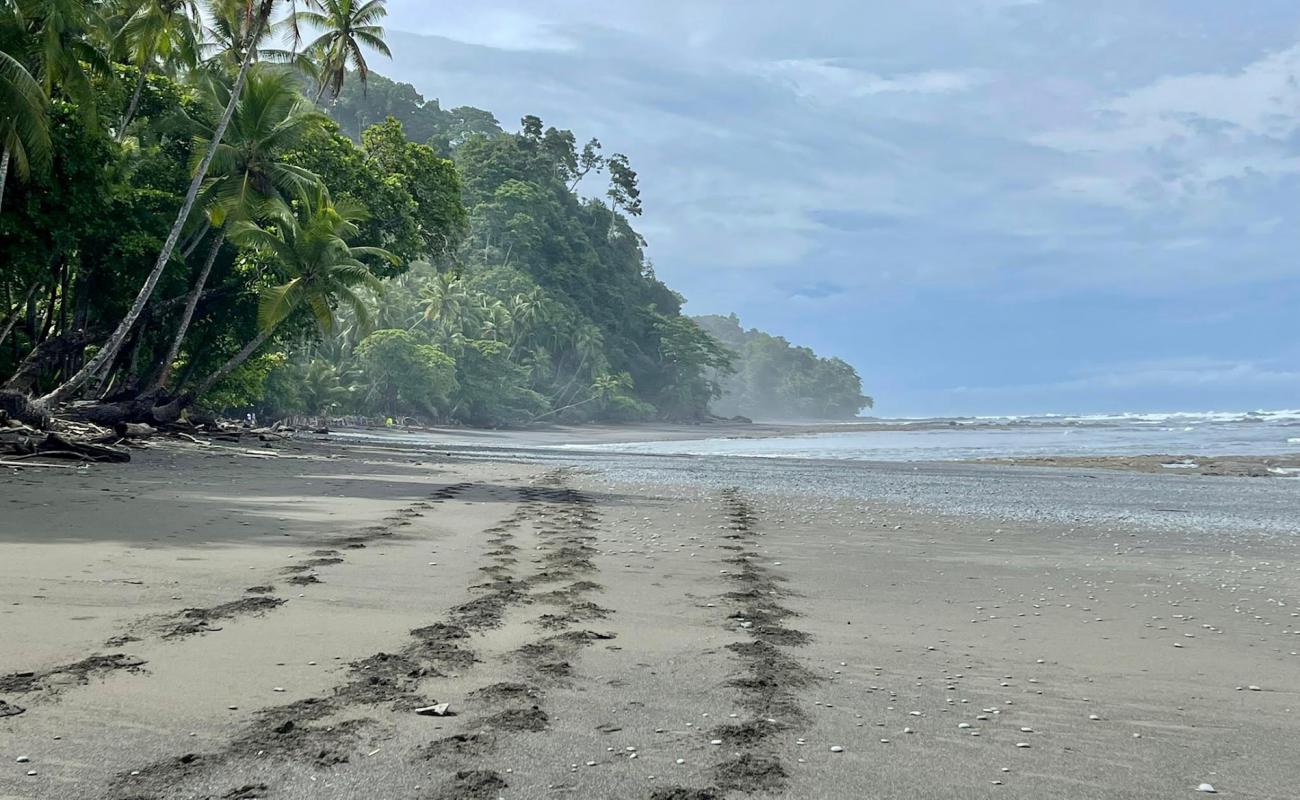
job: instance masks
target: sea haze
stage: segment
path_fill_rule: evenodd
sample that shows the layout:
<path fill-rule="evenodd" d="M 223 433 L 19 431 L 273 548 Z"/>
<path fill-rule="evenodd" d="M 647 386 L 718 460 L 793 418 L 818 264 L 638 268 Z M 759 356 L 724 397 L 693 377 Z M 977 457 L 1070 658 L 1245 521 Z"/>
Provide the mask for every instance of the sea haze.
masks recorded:
<path fill-rule="evenodd" d="M 947 420 L 895 420 L 898 429 L 833 431 L 768 438 L 720 437 L 673 441 L 567 445 L 579 449 L 639 453 L 877 461 L 940 461 L 1011 457 L 1166 454 L 1227 455 L 1274 455 L 1300 452 L 1300 410 L 1273 411 L 1130 414 L 1117 415 L 974 418 Z"/>

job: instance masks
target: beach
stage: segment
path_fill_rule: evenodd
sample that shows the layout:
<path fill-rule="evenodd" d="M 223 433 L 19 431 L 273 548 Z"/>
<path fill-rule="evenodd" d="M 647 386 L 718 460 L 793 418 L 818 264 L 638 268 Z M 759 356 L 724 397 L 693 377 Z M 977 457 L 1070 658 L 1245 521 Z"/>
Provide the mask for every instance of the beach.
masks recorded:
<path fill-rule="evenodd" d="M 1197 787 L 1235 798 L 1295 798 L 1300 780 L 1294 749 L 1300 730 L 1300 524 L 1295 481 L 1106 469 L 1096 465 L 862 464 L 537 449 L 539 436 L 488 433 L 428 443 L 306 438 L 249 449 L 159 441 L 125 465 L 3 470 L 0 524 L 0 798 L 678 798 L 1139 798 L 1200 796 Z"/>

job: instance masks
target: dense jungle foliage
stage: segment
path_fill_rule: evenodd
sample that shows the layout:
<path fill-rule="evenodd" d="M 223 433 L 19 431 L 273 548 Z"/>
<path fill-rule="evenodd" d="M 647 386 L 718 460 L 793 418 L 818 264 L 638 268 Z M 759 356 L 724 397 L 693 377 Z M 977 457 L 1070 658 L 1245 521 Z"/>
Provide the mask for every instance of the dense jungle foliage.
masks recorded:
<path fill-rule="evenodd" d="M 712 404 L 715 412 L 726 416 L 741 415 L 768 420 L 834 420 L 855 418 L 860 411 L 873 405 L 873 398 L 863 395 L 860 377 L 852 366 L 837 358 L 822 358 L 806 347 L 793 346 L 783 338 L 754 329 L 743 330 L 737 315 L 712 315 L 693 318 L 698 325 L 732 352 L 731 369 L 717 375 L 723 394 Z"/>
<path fill-rule="evenodd" d="M 625 156 L 528 116 L 513 133 L 504 131 L 490 112 L 468 107 L 449 109 L 371 71 L 366 57 L 386 53 L 383 0 L 213 0 L 201 11 L 189 0 L 0 0 L 0 375 L 4 387 L 49 405 L 81 398 L 119 404 L 127 416 L 166 423 L 192 407 L 320 416 L 351 414 L 485 425 L 561 420 L 702 419 L 731 373 L 731 352 L 680 312 L 683 299 L 657 279 L 631 220 L 642 213 L 638 176 Z"/>

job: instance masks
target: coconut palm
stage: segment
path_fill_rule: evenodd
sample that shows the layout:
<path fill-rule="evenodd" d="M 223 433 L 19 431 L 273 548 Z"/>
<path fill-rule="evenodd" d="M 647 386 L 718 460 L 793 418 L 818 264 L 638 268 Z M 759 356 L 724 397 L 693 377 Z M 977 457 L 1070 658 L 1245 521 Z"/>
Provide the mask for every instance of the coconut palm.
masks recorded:
<path fill-rule="evenodd" d="M 385 0 L 311 0 L 312 5 L 320 11 L 303 10 L 296 13 L 293 20 L 296 30 L 306 26 L 323 32 L 305 46 L 305 52 L 316 60 L 320 68 L 317 102 L 328 92 L 331 98 L 338 98 L 349 68 L 355 71 L 364 88 L 370 74 L 363 50 L 365 46 L 391 58 L 391 53 L 384 40 L 384 29 L 376 23 L 387 15 Z"/>
<path fill-rule="evenodd" d="M 200 197 L 214 232 L 203 266 L 192 287 L 167 356 L 151 388 L 165 386 L 210 274 L 231 223 L 265 217 L 277 206 L 295 199 L 305 203 L 311 193 L 321 188 L 319 178 L 306 169 L 280 161 L 280 156 L 299 142 L 307 129 L 325 118 L 299 94 L 296 81 L 285 69 L 261 64 L 251 72 L 223 142 L 219 143 Z M 211 85 L 207 103 L 218 110 L 229 101 L 220 84 Z M 199 139 L 199 153 L 210 143 L 210 135 Z"/>
<path fill-rule="evenodd" d="M 201 30 L 201 17 L 196 0 L 142 0 L 125 21 L 118 34 L 121 46 L 138 71 L 136 85 L 116 135 L 118 142 L 123 139 L 130 122 L 134 119 L 148 74 L 158 67 L 193 67 L 199 58 L 199 34 Z"/>
<path fill-rule="evenodd" d="M 0 208 L 2 208 L 5 182 L 12 161 L 17 177 L 25 179 L 34 165 L 41 170 L 48 165 L 51 153 L 47 113 L 47 99 L 39 84 L 21 62 L 4 50 L 0 50 L 0 152 Z M 2 45 L 9 44 L 0 39 Z"/>
<path fill-rule="evenodd" d="M 420 304 L 423 309 L 421 320 L 432 325 L 437 336 L 444 341 L 459 330 L 470 302 L 470 297 L 466 291 L 463 282 L 453 274 L 444 272 L 437 275 L 420 289 Z"/>
<path fill-rule="evenodd" d="M 598 371 L 603 366 L 603 339 L 599 328 L 592 324 L 588 323 L 580 326 L 575 332 L 571 345 L 573 350 L 579 357 L 579 361 L 571 378 L 555 396 L 557 402 L 561 400 L 570 390 L 590 361 L 594 370 Z"/>
<path fill-rule="evenodd" d="M 70 378 L 37 401 L 42 405 L 57 403 L 69 398 L 101 371 L 110 367 L 149 300 L 172 255 L 206 178 L 208 170 L 232 117 L 257 51 L 256 44 L 260 39 L 278 0 L 222 0 L 224 4 L 237 6 L 247 24 L 239 41 L 244 44 L 240 65 L 227 103 L 205 151 L 196 168 L 182 205 L 153 267 L 128 311 L 101 350 Z M 71 0 L 48 0 L 52 2 L 67 2 Z"/>
<path fill-rule="evenodd" d="M 16 13 L 27 31 L 27 62 L 30 73 L 39 81 L 46 96 L 53 97 L 57 93 L 74 102 L 78 110 L 89 123 L 96 123 L 96 101 L 92 75 L 111 75 L 111 64 L 96 39 L 101 37 L 105 27 L 97 4 L 91 0 L 15 0 Z"/>
<path fill-rule="evenodd" d="M 267 259 L 291 278 L 284 283 L 267 289 L 262 293 L 258 314 L 259 334 L 188 394 L 189 399 L 200 397 L 258 350 L 284 321 L 301 309 L 306 308 L 324 333 L 332 332 L 335 322 L 333 305 L 343 303 L 358 321 L 368 321 L 369 312 L 364 300 L 356 290 L 361 287 L 377 290 L 381 283 L 369 270 L 362 259 L 374 257 L 396 262 L 396 257 L 381 248 L 349 245 L 347 240 L 358 233 L 357 223 L 367 217 L 361 205 L 341 202 L 332 206 L 323 192 L 296 214 L 283 212 L 272 226 L 265 227 L 243 220 L 231 224 L 230 236 L 233 241 Z"/>

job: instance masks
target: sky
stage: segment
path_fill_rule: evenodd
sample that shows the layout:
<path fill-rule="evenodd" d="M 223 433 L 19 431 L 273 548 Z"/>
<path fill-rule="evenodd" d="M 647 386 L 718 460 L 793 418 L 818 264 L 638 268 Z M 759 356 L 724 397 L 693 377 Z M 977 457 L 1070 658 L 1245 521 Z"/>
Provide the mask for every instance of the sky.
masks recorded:
<path fill-rule="evenodd" d="M 688 314 L 737 313 L 743 322 L 853 363 L 882 416 L 1300 408 L 1300 4 L 1290 0 L 907 0 L 489 0 L 460 4 L 389 0 L 388 40 L 395 58 L 371 65 L 447 106 L 470 105 L 491 110 L 510 131 L 526 113 L 627 154 L 640 176 L 645 212 L 639 223 L 658 276 L 688 298 Z"/>

